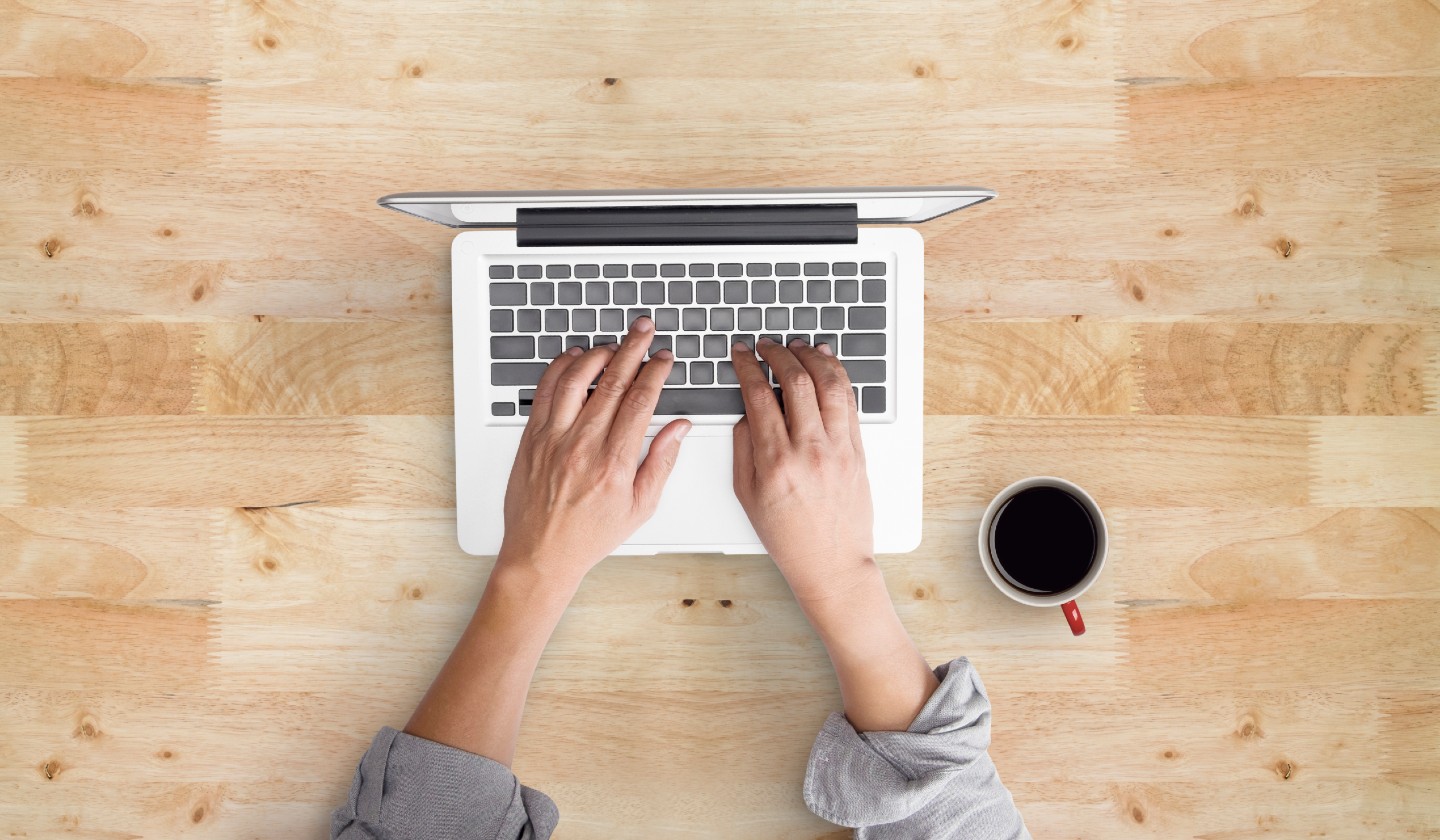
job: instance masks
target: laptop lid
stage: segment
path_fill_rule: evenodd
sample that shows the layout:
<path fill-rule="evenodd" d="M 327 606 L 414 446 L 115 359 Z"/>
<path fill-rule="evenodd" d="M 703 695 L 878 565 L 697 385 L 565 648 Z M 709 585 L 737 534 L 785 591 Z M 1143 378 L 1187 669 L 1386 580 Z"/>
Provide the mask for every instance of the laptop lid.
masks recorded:
<path fill-rule="evenodd" d="M 791 205 L 855 207 L 854 224 L 906 224 L 923 222 L 996 197 L 992 190 L 967 187 L 933 186 L 913 187 L 639 190 L 427 192 L 396 193 L 379 198 L 378 205 L 456 228 L 514 228 L 521 210 L 533 213 L 564 209 L 695 207 L 738 208 Z"/>

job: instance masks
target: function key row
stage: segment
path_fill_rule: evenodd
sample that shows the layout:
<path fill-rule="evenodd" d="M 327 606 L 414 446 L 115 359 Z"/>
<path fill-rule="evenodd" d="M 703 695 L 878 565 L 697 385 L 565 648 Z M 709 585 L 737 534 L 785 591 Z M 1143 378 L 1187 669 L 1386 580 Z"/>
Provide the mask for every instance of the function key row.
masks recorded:
<path fill-rule="evenodd" d="M 622 332 L 638 317 L 650 317 L 659 332 L 696 331 L 720 332 L 800 329 L 807 330 L 882 330 L 886 328 L 886 309 L 880 306 L 828 307 L 747 307 L 685 308 L 674 307 L 588 308 L 525 308 L 519 309 L 497 308 L 490 311 L 490 332 L 495 333 L 512 333 Z"/>
<path fill-rule="evenodd" d="M 555 305 L 567 306 L 644 305 L 679 304 L 684 305 L 806 303 L 884 303 L 887 297 L 887 281 L 883 279 L 780 279 L 690 281 L 686 280 L 607 281 L 583 281 L 496 282 L 488 284 L 490 305 L 494 306 Z"/>
<path fill-rule="evenodd" d="M 800 276 L 815 277 L 883 277 L 886 272 L 886 262 L 812 262 L 796 263 L 748 263 L 580 264 L 526 264 L 516 265 L 498 264 L 489 266 L 488 277 L 495 280 L 522 279 L 618 278 L 685 277 L 796 277 Z"/>

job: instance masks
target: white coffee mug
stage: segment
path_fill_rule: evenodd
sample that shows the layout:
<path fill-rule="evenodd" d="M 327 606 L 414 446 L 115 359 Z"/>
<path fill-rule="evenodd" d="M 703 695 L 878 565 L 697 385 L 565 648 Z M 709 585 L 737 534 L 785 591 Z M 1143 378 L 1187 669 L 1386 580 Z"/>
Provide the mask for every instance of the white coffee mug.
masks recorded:
<path fill-rule="evenodd" d="M 1098 578 L 1104 566 L 1108 552 L 1108 531 L 1102 512 L 1092 497 L 1085 491 L 1074 483 L 1053 476 L 1037 476 L 1016 481 L 997 494 L 987 507 L 981 520 L 978 539 L 980 560 L 988 577 L 1000 591 L 1019 603 L 1040 607 L 1061 607 L 1074 635 L 1084 634 L 1085 626 L 1076 601 Z M 1061 592 L 1049 594 L 1040 594 L 1019 588 L 1009 581 L 996 566 L 992 550 L 992 532 L 996 516 L 1004 504 L 1020 492 L 1036 487 L 1053 487 L 1065 491 L 1077 500 L 1087 512 L 1094 526 L 1096 535 L 1095 558 L 1088 573 L 1075 585 Z"/>

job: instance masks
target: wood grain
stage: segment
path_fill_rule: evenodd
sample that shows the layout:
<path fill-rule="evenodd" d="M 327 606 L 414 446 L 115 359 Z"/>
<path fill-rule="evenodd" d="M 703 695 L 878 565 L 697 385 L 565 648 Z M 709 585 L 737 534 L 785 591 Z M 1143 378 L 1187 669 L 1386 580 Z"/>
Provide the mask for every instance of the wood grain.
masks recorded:
<path fill-rule="evenodd" d="M 0 791 L 0 834 L 30 837 L 321 837 L 376 726 L 402 724 L 459 633 L 492 565 L 455 545 L 448 230 L 376 208 L 376 196 L 404 190 L 968 183 L 997 189 L 999 200 L 926 224 L 926 511 L 920 551 L 878 558 L 898 613 L 932 663 L 969 655 L 993 699 L 993 756 L 1036 838 L 1430 837 L 1440 819 L 1440 658 L 1434 609 L 1440 586 L 1440 8 L 1428 0 L 1241 0 L 844 3 L 516 3 L 437 0 L 406 4 L 0 0 Z M 825 654 L 766 556 L 610 558 L 590 574 L 540 664 L 523 724 L 516 772 L 561 805 L 560 838 L 843 838 L 851 834 L 807 812 L 799 787 L 812 736 L 840 697 Z M 1031 473 L 1068 476 L 1100 499 L 1112 537 L 1106 571 L 1081 600 L 1090 632 L 1071 638 L 1058 611 L 1021 606 L 991 587 L 975 555 L 981 512 L 1000 487 Z"/>

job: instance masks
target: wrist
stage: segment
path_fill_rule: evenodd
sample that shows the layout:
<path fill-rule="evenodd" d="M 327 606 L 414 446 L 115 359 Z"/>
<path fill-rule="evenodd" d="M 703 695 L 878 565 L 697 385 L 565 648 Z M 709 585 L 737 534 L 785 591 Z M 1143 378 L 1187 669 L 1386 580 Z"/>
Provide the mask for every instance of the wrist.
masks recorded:
<path fill-rule="evenodd" d="M 562 609 L 573 598 L 584 576 L 545 568 L 529 558 L 506 554 L 502 551 L 494 566 L 486 589 L 507 598 L 529 602 L 538 606 L 558 604 Z"/>
<path fill-rule="evenodd" d="M 848 555 L 843 559 L 835 559 L 836 554 L 829 553 L 819 558 L 777 562 L 798 603 L 804 608 L 823 605 L 828 602 L 843 602 L 858 590 L 878 586 L 883 592 L 884 586 L 883 576 L 871 555 L 865 554 Z"/>

